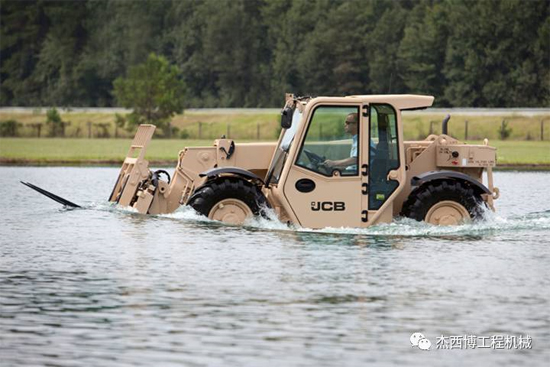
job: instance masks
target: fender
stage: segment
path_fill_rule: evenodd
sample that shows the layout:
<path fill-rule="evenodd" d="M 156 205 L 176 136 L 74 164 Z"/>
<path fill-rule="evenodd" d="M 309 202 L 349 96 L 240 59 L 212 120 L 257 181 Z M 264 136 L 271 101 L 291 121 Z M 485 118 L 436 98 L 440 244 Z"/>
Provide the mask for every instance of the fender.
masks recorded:
<path fill-rule="evenodd" d="M 199 174 L 199 177 L 206 177 L 210 179 L 223 174 L 231 174 L 245 178 L 251 180 L 257 180 L 264 184 L 264 181 L 260 177 L 253 173 L 244 169 L 236 167 L 223 167 L 219 168 L 214 168 L 203 172 Z"/>
<path fill-rule="evenodd" d="M 441 171 L 432 171 L 426 172 L 416 176 L 412 177 L 411 182 L 412 187 L 416 187 L 428 182 L 441 179 L 454 179 L 464 181 L 470 184 L 478 193 L 483 194 L 483 193 L 487 194 L 492 195 L 491 191 L 488 188 L 471 177 L 463 173 L 454 171 L 443 170 Z"/>

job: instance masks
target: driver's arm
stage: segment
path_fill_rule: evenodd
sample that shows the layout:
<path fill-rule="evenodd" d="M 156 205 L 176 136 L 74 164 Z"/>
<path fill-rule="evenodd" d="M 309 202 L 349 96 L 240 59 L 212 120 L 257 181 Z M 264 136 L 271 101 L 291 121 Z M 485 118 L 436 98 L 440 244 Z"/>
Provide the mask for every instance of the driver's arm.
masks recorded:
<path fill-rule="evenodd" d="M 324 165 L 330 168 L 344 168 L 348 166 L 353 165 L 358 163 L 358 161 L 357 157 L 350 157 L 345 159 L 337 160 L 328 160 L 328 159 L 323 162 L 323 166 Z"/>

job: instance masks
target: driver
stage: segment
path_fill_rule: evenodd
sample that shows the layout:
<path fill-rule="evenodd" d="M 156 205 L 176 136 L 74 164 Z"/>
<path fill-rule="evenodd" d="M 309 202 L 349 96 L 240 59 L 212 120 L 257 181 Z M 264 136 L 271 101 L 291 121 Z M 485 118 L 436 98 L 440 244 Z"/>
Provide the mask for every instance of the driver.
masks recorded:
<path fill-rule="evenodd" d="M 330 169 L 338 169 L 336 168 L 344 169 L 347 171 L 357 171 L 358 153 L 357 145 L 358 143 L 358 113 L 351 113 L 346 116 L 344 129 L 346 133 L 352 134 L 352 143 L 350 153 L 350 157 L 345 159 L 337 160 L 333 160 L 327 159 L 321 164 Z"/>

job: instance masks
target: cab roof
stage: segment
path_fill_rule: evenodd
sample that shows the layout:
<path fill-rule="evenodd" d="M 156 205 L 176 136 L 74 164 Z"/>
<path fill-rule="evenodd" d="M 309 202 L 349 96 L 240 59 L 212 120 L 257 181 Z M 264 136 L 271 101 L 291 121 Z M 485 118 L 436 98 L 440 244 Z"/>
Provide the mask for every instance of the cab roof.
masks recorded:
<path fill-rule="evenodd" d="M 434 100 L 433 96 L 420 95 L 406 94 L 400 95 L 363 95 L 349 96 L 349 98 L 356 98 L 364 100 L 365 102 L 384 103 L 388 103 L 401 110 L 423 109 L 432 106 Z"/>
<path fill-rule="evenodd" d="M 335 100 L 338 99 L 344 100 L 349 99 L 356 99 L 366 103 L 387 103 L 392 105 L 399 110 L 410 110 L 427 108 L 432 106 L 434 100 L 434 96 L 406 94 L 399 94 L 395 95 L 354 95 L 343 97 L 321 97 L 321 96 L 314 98 L 327 98 Z"/>

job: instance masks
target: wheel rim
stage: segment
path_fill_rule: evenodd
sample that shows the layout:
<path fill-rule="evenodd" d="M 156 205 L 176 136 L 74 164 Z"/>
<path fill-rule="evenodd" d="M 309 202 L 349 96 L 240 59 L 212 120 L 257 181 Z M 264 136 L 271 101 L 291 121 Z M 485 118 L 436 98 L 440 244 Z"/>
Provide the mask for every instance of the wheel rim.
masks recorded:
<path fill-rule="evenodd" d="M 426 215 L 425 221 L 432 224 L 441 225 L 457 225 L 464 222 L 469 222 L 471 218 L 469 213 L 467 209 L 462 205 L 454 201 L 443 201 L 432 206 Z"/>
<path fill-rule="evenodd" d="M 248 217 L 252 217 L 253 214 L 249 206 L 242 201 L 237 199 L 224 199 L 214 205 L 210 211 L 208 217 L 211 219 L 220 221 L 225 223 L 234 224 L 242 224 Z"/>

